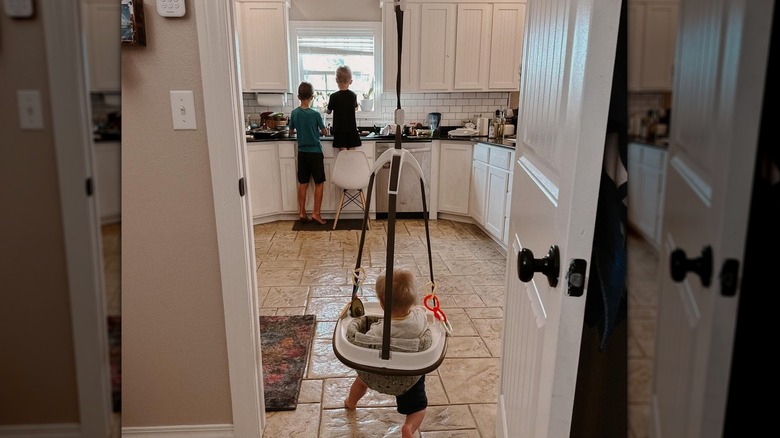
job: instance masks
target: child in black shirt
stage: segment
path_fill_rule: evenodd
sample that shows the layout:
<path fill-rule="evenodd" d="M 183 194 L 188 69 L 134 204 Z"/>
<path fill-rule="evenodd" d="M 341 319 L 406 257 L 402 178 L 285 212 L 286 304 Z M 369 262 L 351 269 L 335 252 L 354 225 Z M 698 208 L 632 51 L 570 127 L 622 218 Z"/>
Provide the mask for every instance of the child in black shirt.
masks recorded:
<path fill-rule="evenodd" d="M 358 104 L 356 94 L 348 89 L 352 82 L 352 74 L 350 68 L 346 66 L 339 66 L 336 71 L 336 79 L 339 91 L 331 94 L 327 108 L 327 114 L 333 114 L 333 126 L 332 130 L 333 140 L 333 147 L 340 150 L 351 149 L 362 145 L 357 128 L 355 114 Z"/>

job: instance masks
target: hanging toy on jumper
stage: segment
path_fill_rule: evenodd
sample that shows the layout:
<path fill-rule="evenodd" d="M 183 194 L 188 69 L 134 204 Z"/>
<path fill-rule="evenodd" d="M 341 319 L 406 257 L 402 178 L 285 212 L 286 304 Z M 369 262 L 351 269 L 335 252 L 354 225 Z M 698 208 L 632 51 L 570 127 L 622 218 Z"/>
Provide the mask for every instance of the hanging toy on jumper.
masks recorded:
<path fill-rule="evenodd" d="M 397 395 L 407 391 L 421 376 L 438 368 L 445 356 L 448 336 L 452 333 L 452 327 L 441 309 L 434 278 L 428 215 L 425 192 L 425 182 L 421 166 L 409 151 L 402 149 L 402 134 L 404 122 L 404 112 L 401 106 L 401 63 L 403 24 L 403 13 L 406 7 L 406 0 L 396 0 L 394 4 L 397 28 L 398 48 L 397 58 L 398 68 L 396 83 L 397 107 L 394 114 L 395 132 L 395 147 L 384 152 L 376 161 L 369 179 L 363 224 L 355 269 L 352 274 L 353 291 L 351 300 L 345 307 L 336 325 L 333 337 L 333 351 L 337 358 L 345 365 L 355 370 L 368 387 L 386 394 Z M 426 236 L 430 281 L 425 285 L 429 290 L 423 302 L 428 314 L 428 329 L 415 345 L 400 345 L 394 340 L 391 352 L 391 325 L 393 282 L 393 273 L 397 198 L 401 171 L 409 168 L 419 176 Z M 390 163 L 390 175 L 388 187 L 378 187 L 377 195 L 388 196 L 387 248 L 384 309 L 376 302 L 363 303 L 358 297 L 365 275 L 360 265 L 364 247 L 373 185 L 376 174 L 386 163 Z M 366 339 L 365 333 L 371 323 L 381 321 L 383 328 L 381 339 Z"/>

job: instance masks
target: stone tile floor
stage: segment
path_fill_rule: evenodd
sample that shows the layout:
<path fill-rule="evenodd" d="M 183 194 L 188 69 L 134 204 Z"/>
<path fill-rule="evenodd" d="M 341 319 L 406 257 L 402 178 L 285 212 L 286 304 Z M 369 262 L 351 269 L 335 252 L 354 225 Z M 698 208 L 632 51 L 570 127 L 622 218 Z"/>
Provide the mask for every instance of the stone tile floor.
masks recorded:
<path fill-rule="evenodd" d="M 332 353 L 330 341 L 338 312 L 343 308 L 351 291 L 347 276 L 354 267 L 359 241 L 359 231 L 292 232 L 292 222 L 282 221 L 255 226 L 255 236 L 260 314 L 316 314 L 318 319 L 316 336 L 296 411 L 268 413 L 265 437 L 366 437 L 399 436 L 403 417 L 394 410 L 394 398 L 369 391 L 353 413 L 340 407 L 355 373 L 340 363 Z M 494 430 L 501 350 L 501 319 L 503 315 L 505 252 L 476 226 L 443 220 L 431 222 L 434 273 L 444 309 L 455 328 L 444 364 L 426 378 L 429 406 L 419 437 L 495 437 Z M 628 363 L 629 438 L 646 438 L 652 386 L 658 258 L 655 249 L 635 234 L 630 232 L 628 243 L 629 332 Z M 398 220 L 394 266 L 407 267 L 417 274 L 420 287 L 429 280 L 424 223 L 418 220 Z M 120 224 L 103 226 L 104 260 L 107 291 L 107 314 L 121 313 L 120 272 Z M 362 265 L 368 276 L 362 297 L 366 301 L 373 300 L 373 282 L 386 265 L 386 221 L 373 221 L 367 236 Z M 114 414 L 112 438 L 119 437 L 120 414 Z"/>

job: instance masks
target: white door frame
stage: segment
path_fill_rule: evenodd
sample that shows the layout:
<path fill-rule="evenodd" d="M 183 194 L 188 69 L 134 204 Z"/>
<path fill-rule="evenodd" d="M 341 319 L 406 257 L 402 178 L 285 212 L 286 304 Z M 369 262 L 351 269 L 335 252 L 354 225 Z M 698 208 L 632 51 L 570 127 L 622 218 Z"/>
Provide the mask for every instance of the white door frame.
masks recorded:
<path fill-rule="evenodd" d="M 111 426 L 111 404 L 110 368 L 104 298 L 104 285 L 100 227 L 94 191 L 91 196 L 86 196 L 86 181 L 95 176 L 91 146 L 91 121 L 83 53 L 80 2 L 57 2 L 39 2 L 45 35 L 47 70 L 49 81 L 52 115 L 52 128 L 55 147 L 68 277 L 70 308 L 79 403 L 79 435 L 85 437 L 108 436 Z"/>
<path fill-rule="evenodd" d="M 207 135 L 217 231 L 225 324 L 227 342 L 234 437 L 261 437 L 265 423 L 259 323 L 253 229 L 248 189 L 243 197 L 239 196 L 239 180 L 243 177 L 246 189 L 246 147 L 242 136 L 243 126 L 243 107 L 239 77 L 235 37 L 235 6 L 233 0 L 193 0 L 196 15 Z"/>

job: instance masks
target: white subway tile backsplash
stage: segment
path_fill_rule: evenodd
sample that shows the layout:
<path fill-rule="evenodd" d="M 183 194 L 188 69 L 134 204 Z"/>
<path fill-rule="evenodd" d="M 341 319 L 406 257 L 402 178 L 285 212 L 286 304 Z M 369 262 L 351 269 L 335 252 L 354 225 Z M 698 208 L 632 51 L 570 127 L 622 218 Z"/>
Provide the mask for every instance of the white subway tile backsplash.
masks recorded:
<path fill-rule="evenodd" d="M 472 120 L 475 114 L 483 114 L 491 117 L 495 109 L 505 107 L 508 101 L 509 93 L 497 92 L 456 92 L 452 93 L 440 92 L 433 93 L 415 92 L 401 92 L 401 104 L 405 111 L 405 118 L 408 123 L 417 122 L 428 125 L 427 114 L 431 112 L 442 112 L 442 124 L 446 126 L 460 126 L 464 120 Z M 392 91 L 382 93 L 378 108 L 382 111 L 378 118 L 369 118 L 357 116 L 358 124 L 362 126 L 372 126 L 376 124 L 384 124 L 392 121 L 397 99 L 396 93 Z M 254 93 L 245 93 L 243 97 L 244 112 L 254 120 L 258 120 L 262 112 L 272 111 L 291 112 L 298 104 L 297 100 L 289 99 L 289 105 L 284 107 L 266 107 L 258 106 L 254 97 Z M 656 98 L 642 95 L 642 102 L 649 100 L 656 103 Z"/>

